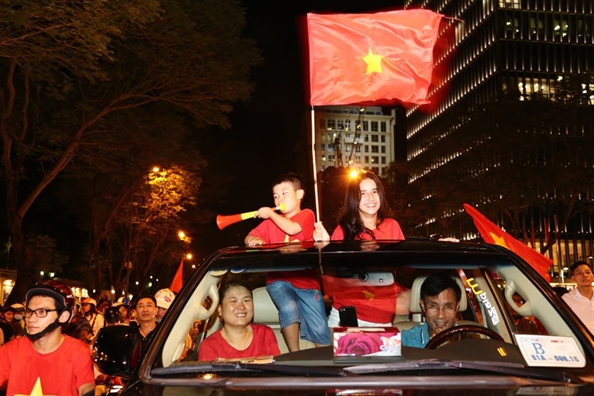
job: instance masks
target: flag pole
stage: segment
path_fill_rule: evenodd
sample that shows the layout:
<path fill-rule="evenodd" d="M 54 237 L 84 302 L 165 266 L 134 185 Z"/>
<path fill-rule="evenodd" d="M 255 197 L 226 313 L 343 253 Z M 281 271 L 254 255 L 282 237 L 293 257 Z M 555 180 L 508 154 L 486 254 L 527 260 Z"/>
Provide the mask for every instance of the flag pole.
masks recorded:
<path fill-rule="evenodd" d="M 311 134 L 312 166 L 313 172 L 314 192 L 315 204 L 316 216 L 317 222 L 320 222 L 320 214 L 319 195 L 317 174 L 316 157 L 315 146 L 316 142 L 315 129 L 315 116 L 314 105 L 311 108 Z"/>

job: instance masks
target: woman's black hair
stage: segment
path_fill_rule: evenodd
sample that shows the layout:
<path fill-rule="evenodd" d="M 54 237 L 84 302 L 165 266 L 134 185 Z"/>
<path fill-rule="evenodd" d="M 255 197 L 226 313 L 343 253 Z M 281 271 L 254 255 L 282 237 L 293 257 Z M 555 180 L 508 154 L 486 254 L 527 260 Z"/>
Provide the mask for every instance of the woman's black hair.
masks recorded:
<path fill-rule="evenodd" d="M 252 296 L 252 292 L 248 287 L 241 283 L 236 281 L 231 280 L 229 281 L 225 281 L 221 283 L 219 290 L 219 300 L 222 301 L 227 294 L 229 290 L 235 287 L 242 287 L 248 289 L 250 293 Z"/>
<path fill-rule="evenodd" d="M 344 240 L 355 240 L 362 239 L 361 234 L 366 234 L 370 235 L 372 239 L 376 239 L 373 230 L 369 229 L 365 227 L 359 213 L 359 206 L 361 199 L 361 192 L 360 185 L 363 180 L 369 179 L 375 182 L 380 202 L 380 207 L 377 213 L 377 227 L 383 222 L 383 220 L 392 216 L 392 211 L 389 205 L 386 192 L 382 182 L 380 178 L 372 172 L 369 171 L 361 173 L 356 177 L 350 180 L 346 190 L 344 204 L 339 217 L 339 223 L 344 233 Z"/>

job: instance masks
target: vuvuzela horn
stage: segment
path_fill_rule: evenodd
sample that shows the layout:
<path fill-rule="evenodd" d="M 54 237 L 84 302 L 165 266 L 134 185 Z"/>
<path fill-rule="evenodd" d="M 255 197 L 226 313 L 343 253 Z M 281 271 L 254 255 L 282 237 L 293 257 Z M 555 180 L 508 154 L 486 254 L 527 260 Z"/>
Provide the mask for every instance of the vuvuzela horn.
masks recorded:
<path fill-rule="evenodd" d="M 254 218 L 258 211 L 251 211 L 243 213 L 230 215 L 217 215 L 216 219 L 217 227 L 221 230 L 230 225 L 244 220 Z M 284 213 L 285 207 L 284 203 L 281 203 L 280 205 L 274 208 L 274 210 L 279 210 Z"/>

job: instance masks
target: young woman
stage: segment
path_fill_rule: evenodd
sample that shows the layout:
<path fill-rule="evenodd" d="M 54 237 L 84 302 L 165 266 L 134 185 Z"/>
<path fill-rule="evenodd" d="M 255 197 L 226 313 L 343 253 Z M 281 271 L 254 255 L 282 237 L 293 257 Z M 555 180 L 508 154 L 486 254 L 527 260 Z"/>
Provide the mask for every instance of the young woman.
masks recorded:
<path fill-rule="evenodd" d="M 406 239 L 397 221 L 390 217 L 392 213 L 387 200 L 384 187 L 379 177 L 371 172 L 360 173 L 358 178 L 351 181 L 347 187 L 344 203 L 339 219 L 339 224 L 334 231 L 331 240 L 369 240 L 394 239 L 399 240 Z M 314 240 L 328 240 L 328 234 L 320 223 L 315 223 Z"/>
<path fill-rule="evenodd" d="M 351 241 L 356 240 L 401 240 L 405 238 L 400 226 L 396 220 L 390 217 L 392 212 L 388 204 L 384 187 L 378 176 L 371 172 L 360 173 L 358 178 L 351 181 L 347 187 L 344 203 L 339 219 L 339 223 L 330 237 L 320 222 L 315 224 L 314 238 L 317 242 L 330 239 Z M 339 323 L 339 308 L 345 306 L 354 306 L 357 314 L 359 326 L 391 326 L 394 315 L 402 306 L 402 313 L 408 313 L 408 300 L 396 283 L 389 286 L 353 286 L 348 284 L 348 279 L 343 279 L 327 276 L 323 276 L 326 294 L 333 296 L 333 303 L 328 322 L 329 327 L 337 327 Z M 402 294 L 401 298 L 397 299 L 398 294 Z"/>
<path fill-rule="evenodd" d="M 218 307 L 218 313 L 223 323 L 223 327 L 204 340 L 200 345 L 198 360 L 203 361 L 213 361 L 217 359 L 231 359 L 280 355 L 280 350 L 274 332 L 268 326 L 251 323 L 254 315 L 254 308 L 252 292 L 243 285 L 235 282 L 229 282 L 221 285 L 220 292 L 220 303 Z"/>

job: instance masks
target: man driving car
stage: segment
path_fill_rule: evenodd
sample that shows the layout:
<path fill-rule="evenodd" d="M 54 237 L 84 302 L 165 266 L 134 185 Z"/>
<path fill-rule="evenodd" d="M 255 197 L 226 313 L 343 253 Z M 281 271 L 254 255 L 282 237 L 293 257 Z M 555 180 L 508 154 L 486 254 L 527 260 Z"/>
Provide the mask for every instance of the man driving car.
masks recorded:
<path fill-rule="evenodd" d="M 401 330 L 402 344 L 406 346 L 424 348 L 432 337 L 445 330 L 455 326 L 461 298 L 461 290 L 456 281 L 449 275 L 445 273 L 435 273 L 426 278 L 420 289 L 420 298 L 419 302 L 425 321 L 410 329 Z"/>

